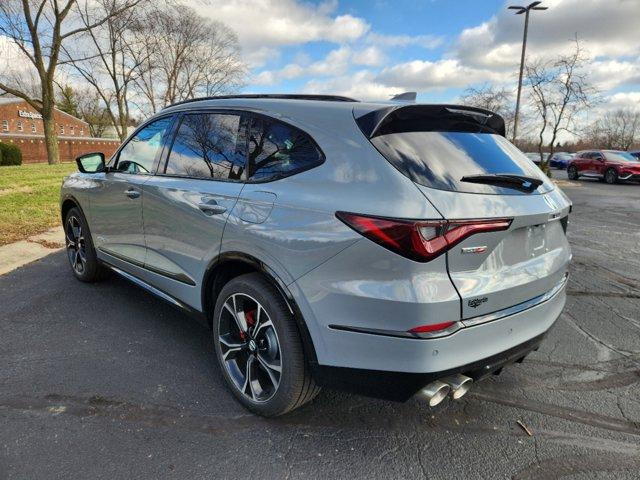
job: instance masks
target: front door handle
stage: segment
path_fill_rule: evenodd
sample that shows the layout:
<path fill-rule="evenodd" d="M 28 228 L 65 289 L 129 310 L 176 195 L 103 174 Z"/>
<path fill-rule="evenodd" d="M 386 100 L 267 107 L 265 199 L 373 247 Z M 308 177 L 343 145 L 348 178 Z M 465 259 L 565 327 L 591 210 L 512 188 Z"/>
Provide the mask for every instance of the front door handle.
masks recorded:
<path fill-rule="evenodd" d="M 130 198 L 131 199 L 135 199 L 140 197 L 140 195 L 141 195 L 139 191 L 133 189 L 129 189 L 124 192 L 126 196 Z"/>
<path fill-rule="evenodd" d="M 209 216 L 222 214 L 226 212 L 226 207 L 219 205 L 215 201 L 208 203 L 200 203 L 196 206 L 205 214 Z"/>

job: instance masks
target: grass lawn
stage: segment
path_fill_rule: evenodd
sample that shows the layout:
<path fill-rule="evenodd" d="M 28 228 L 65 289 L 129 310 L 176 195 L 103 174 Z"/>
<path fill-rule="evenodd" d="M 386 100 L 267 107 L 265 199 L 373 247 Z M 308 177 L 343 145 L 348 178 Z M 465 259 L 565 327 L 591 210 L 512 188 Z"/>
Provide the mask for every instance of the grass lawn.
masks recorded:
<path fill-rule="evenodd" d="M 31 164 L 19 166 L 0 166 L 0 245 L 11 243 L 45 231 L 51 227 L 60 225 L 59 204 L 59 198 L 61 182 L 64 176 L 76 170 L 76 162 L 55 165 L 41 164 Z"/>

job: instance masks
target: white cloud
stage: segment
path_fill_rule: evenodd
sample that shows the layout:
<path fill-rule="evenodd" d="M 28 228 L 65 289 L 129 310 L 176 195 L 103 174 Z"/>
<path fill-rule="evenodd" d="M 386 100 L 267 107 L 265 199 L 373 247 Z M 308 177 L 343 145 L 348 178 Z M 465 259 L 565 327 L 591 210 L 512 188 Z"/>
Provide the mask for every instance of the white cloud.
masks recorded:
<path fill-rule="evenodd" d="M 33 97 L 40 97 L 41 93 L 39 87 L 40 83 L 37 71 L 28 58 L 12 40 L 6 36 L 0 35 L 0 81 L 7 84 L 9 87 L 13 87 L 26 93 Z"/>
<path fill-rule="evenodd" d="M 384 52 L 379 47 L 375 46 L 370 46 L 356 52 L 352 56 L 353 62 L 358 65 L 373 66 L 379 66 L 384 64 L 386 60 L 386 56 Z"/>
<path fill-rule="evenodd" d="M 0 71 L 0 76 L 4 73 L 9 73 L 10 70 L 15 75 L 33 70 L 32 65 L 27 57 L 11 39 L 3 35 L 0 35 L 0 57 L 2 60 L 3 67 Z M 8 70 L 4 71 L 4 66 L 6 66 Z"/>
<path fill-rule="evenodd" d="M 362 89 L 373 94 L 412 90 L 420 92 L 448 88 L 461 88 L 484 82 L 507 84 L 515 82 L 521 49 L 523 18 L 504 8 L 489 20 L 462 31 L 443 59 L 427 60 L 418 55 L 411 61 L 387 65 L 393 49 L 420 46 L 426 49 L 436 48 L 443 43 L 443 37 L 431 36 L 387 35 L 358 28 L 347 44 L 339 39 L 333 39 L 342 46 L 330 52 L 325 59 L 314 62 L 294 62 L 277 71 L 269 70 L 259 73 L 255 78 L 257 84 L 268 85 L 297 78 L 316 77 L 316 81 L 309 81 L 306 87 L 330 88 L 343 93 L 354 90 L 349 84 L 357 78 L 367 83 Z M 640 68 L 637 57 L 640 53 L 640 30 L 637 26 L 639 0 L 546 0 L 549 11 L 533 13 L 531 18 L 528 53 L 529 60 L 539 56 L 554 55 L 572 48 L 571 39 L 577 31 L 589 54 L 595 58 L 590 65 L 591 81 L 604 92 L 624 84 L 640 84 Z M 315 9 L 322 12 L 320 23 L 325 26 L 334 24 L 338 17 L 330 17 L 336 6 L 335 1 L 315 7 L 296 4 L 291 0 L 283 0 L 284 4 L 294 6 L 286 18 Z M 361 70 L 358 77 L 348 74 L 359 66 L 367 66 L 368 70 Z M 266 0 L 259 0 L 257 10 L 270 2 Z M 350 17 L 361 22 L 354 25 L 367 23 L 356 17 Z"/>
<path fill-rule="evenodd" d="M 633 109 L 632 110 L 640 111 L 640 91 L 633 91 L 629 92 L 619 92 L 606 97 L 605 101 L 601 107 L 602 110 Z"/>
<path fill-rule="evenodd" d="M 339 76 L 327 79 L 315 79 L 308 82 L 303 88 L 303 92 L 310 93 L 338 94 L 347 96 L 362 100 L 387 100 L 392 96 L 405 91 L 401 88 L 387 86 L 376 81 L 376 74 L 369 70 L 360 70 L 352 74 Z"/>
<path fill-rule="evenodd" d="M 442 59 L 435 61 L 429 61 L 415 60 L 383 69 L 377 77 L 378 82 L 389 86 L 400 87 L 405 90 L 425 91 L 438 88 L 463 87 L 473 83 L 479 83 L 487 81 L 502 82 L 508 79 L 511 74 L 499 72 L 487 69 L 479 69 L 466 66 L 455 59 Z"/>
<path fill-rule="evenodd" d="M 577 34 L 592 57 L 633 56 L 640 54 L 640 29 L 638 25 L 640 6 L 638 0 L 546 0 L 544 4 L 550 8 L 546 11 L 534 11 L 531 15 L 527 52 L 529 57 L 557 54 L 571 47 L 570 40 Z M 467 65 L 488 68 L 498 68 L 517 65 L 521 49 L 523 22 L 523 15 L 514 15 L 513 11 L 502 9 L 499 13 L 486 22 L 474 27 L 466 29 L 461 33 L 451 54 Z"/>
<path fill-rule="evenodd" d="M 244 59 L 250 67 L 258 67 L 264 65 L 270 61 L 277 60 L 280 56 L 280 52 L 278 48 L 268 47 L 264 46 L 255 48 L 247 49 L 246 48 L 242 50 L 242 55 Z"/>
<path fill-rule="evenodd" d="M 383 63 L 384 59 L 384 53 L 376 47 L 370 47 L 360 50 L 354 50 L 350 47 L 346 46 L 342 46 L 329 52 L 324 59 L 306 65 L 302 65 L 298 63 L 291 63 L 279 70 L 266 70 L 258 73 L 250 82 L 257 85 L 272 85 L 287 80 L 291 80 L 295 78 L 314 76 L 318 77 L 335 76 L 344 74 L 348 71 L 350 67 L 359 65 L 364 66 L 377 66 Z"/>
<path fill-rule="evenodd" d="M 640 84 L 640 57 L 634 61 L 622 61 L 614 59 L 610 60 L 596 61 L 591 62 L 589 67 L 590 79 L 600 90 L 609 90 L 625 84 Z"/>
<path fill-rule="evenodd" d="M 316 41 L 326 41 L 338 44 L 346 44 L 361 40 L 363 50 L 355 60 L 364 65 L 377 66 L 384 62 L 383 50 L 390 48 L 402 48 L 410 46 L 417 46 L 427 49 L 436 48 L 444 42 L 442 37 L 431 35 L 388 35 L 370 32 L 370 25 L 362 18 L 351 15 L 334 15 L 338 5 L 337 0 L 331 0 L 315 5 L 294 0 L 253 0 L 249 2 L 245 0 L 183 0 L 184 3 L 193 7 L 202 15 L 225 23 L 237 33 L 244 57 L 251 67 L 259 67 L 276 58 L 279 47 L 303 44 Z"/>
<path fill-rule="evenodd" d="M 337 5 L 336 1 L 326 2 L 316 6 L 291 0 L 253 0 L 249 2 L 241 0 L 185 0 L 186 4 L 193 6 L 201 14 L 215 20 L 221 21 L 233 29 L 237 34 L 245 56 L 256 65 L 268 58 L 261 54 L 256 55 L 256 51 L 290 45 L 296 45 L 314 41 L 327 41 L 335 43 L 341 43 L 353 41 L 364 36 L 370 28 L 369 24 L 361 18 L 350 15 L 333 15 Z"/>

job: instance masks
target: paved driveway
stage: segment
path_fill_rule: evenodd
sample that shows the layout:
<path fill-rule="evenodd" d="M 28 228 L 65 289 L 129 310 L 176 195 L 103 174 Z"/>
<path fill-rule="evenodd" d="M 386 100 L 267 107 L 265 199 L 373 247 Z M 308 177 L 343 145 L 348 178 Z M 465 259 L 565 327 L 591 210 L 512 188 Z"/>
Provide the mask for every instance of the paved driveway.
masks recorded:
<path fill-rule="evenodd" d="M 567 308 L 539 352 L 474 388 L 463 400 L 431 409 L 417 402 L 395 404 L 325 390 L 309 405 L 282 419 L 264 420 L 245 413 L 226 392 L 211 349 L 208 329 L 118 277 L 94 286 L 78 283 L 69 272 L 62 252 L 0 277 L 0 479 L 98 478 L 325 478 L 365 479 L 380 478 L 546 478 L 573 474 L 573 478 L 639 478 L 640 454 L 640 185 L 606 185 L 591 181 L 565 183 L 564 188 L 575 204 L 569 229 L 574 255 Z M 517 423 L 518 419 L 534 433 L 530 438 Z"/>

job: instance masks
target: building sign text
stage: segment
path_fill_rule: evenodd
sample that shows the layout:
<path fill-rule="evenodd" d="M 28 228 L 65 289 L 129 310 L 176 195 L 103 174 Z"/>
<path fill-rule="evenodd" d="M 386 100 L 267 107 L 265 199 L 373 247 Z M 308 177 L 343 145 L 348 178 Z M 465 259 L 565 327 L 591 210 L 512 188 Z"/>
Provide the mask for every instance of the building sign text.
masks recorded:
<path fill-rule="evenodd" d="M 20 117 L 34 119 L 42 119 L 42 115 L 38 113 L 19 110 L 18 114 Z"/>

